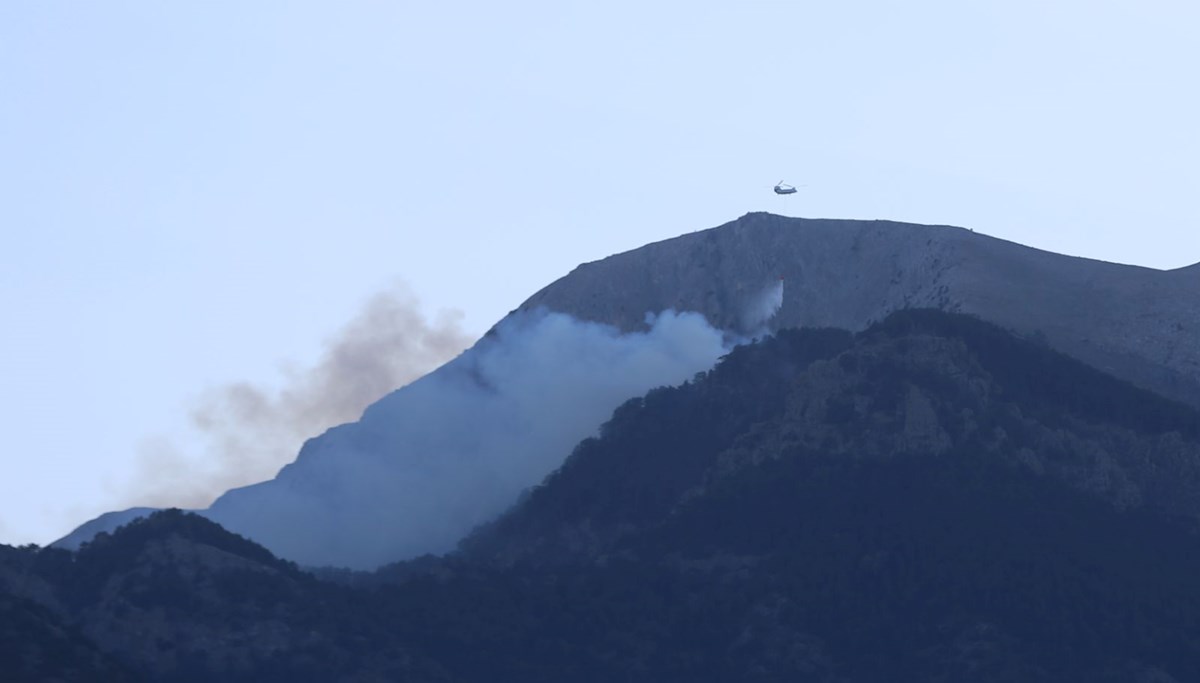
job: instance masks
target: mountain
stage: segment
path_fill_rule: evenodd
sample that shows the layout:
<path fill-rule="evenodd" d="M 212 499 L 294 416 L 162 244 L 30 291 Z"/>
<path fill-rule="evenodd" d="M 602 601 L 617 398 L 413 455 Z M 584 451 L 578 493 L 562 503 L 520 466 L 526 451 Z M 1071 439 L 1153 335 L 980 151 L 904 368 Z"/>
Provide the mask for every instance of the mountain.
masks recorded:
<path fill-rule="evenodd" d="M 1037 335 L 1055 348 L 1134 383 L 1200 406 L 1200 269 L 1200 263 L 1169 272 L 1050 253 L 959 228 L 882 221 L 816 220 L 752 213 L 716 228 L 689 234 L 583 265 L 531 297 L 520 310 L 542 307 L 627 330 L 642 329 L 644 312 L 673 309 L 699 312 L 720 329 L 739 329 L 746 308 L 765 284 L 783 276 L 787 292 L 771 328 L 822 327 L 861 330 L 898 309 L 927 307 L 971 314 L 1026 335 Z"/>
<path fill-rule="evenodd" d="M 924 468 L 927 461 L 991 471 L 1001 479 L 1026 473 L 1107 502 L 1114 509 L 1149 511 L 1195 528 L 1200 518 L 1200 420 L 1194 408 L 1138 388 L 1040 344 L 1024 340 L 973 317 L 921 309 L 898 312 L 856 336 L 841 330 L 784 330 L 761 344 L 737 350 L 700 381 L 679 388 L 656 390 L 619 408 L 598 439 L 585 440 L 544 484 L 530 492 L 521 505 L 466 541 L 466 548 L 505 564 L 553 558 L 594 558 L 614 551 L 627 531 L 681 523 L 683 511 L 696 515 L 703 502 L 741 486 L 756 499 L 741 502 L 758 507 L 771 484 L 764 480 L 736 483 L 748 474 L 775 471 L 792 487 L 826 465 L 860 467 L 905 462 Z M 716 523 L 697 525 L 707 543 Z"/>
<path fill-rule="evenodd" d="M 70 625 L 43 605 L 6 593 L 0 587 L 0 663 L 0 679 L 12 683 L 84 682 L 111 683 L 139 680 L 136 675 L 83 637 Z"/>
<path fill-rule="evenodd" d="M 659 388 L 619 406 L 595 437 L 581 441 L 561 466 L 498 519 L 471 534 L 456 553 L 393 564 L 374 572 L 322 571 L 315 576 L 200 517 L 164 512 L 100 537 L 77 552 L 25 548 L 0 551 L 0 594 L 35 603 L 85 638 L 84 645 L 149 680 L 647 681 L 1105 681 L 1169 683 L 1200 678 L 1200 412 L 976 318 L 932 310 L 898 312 L 860 332 L 832 329 L 788 330 L 734 349 L 713 368 L 674 388 Z"/>
<path fill-rule="evenodd" d="M 12 550 L 0 557 L 0 596 L 7 585 L 35 585 L 41 606 L 88 645 L 132 673 L 127 680 L 180 682 L 235 681 L 426 680 L 438 680 L 437 667 L 409 654 L 408 646 L 371 623 L 359 624 L 358 618 L 371 618 L 370 597 L 323 583 L 257 545 L 197 515 L 172 510 L 155 513 L 97 537 L 74 552 L 53 548 Z M 44 681 L 37 676 L 17 677 L 0 670 L 0 680 Z M 69 680 L 124 680 L 99 676 Z M 23 651 L 21 638 L 8 646 Z"/>
<path fill-rule="evenodd" d="M 767 214 L 749 214 L 726 225 L 650 245 L 583 266 L 534 295 L 459 358 L 369 407 L 358 422 L 337 427 L 306 443 L 295 460 L 271 480 L 226 493 L 202 514 L 300 564 L 373 568 L 389 561 L 448 550 L 474 527 L 489 520 L 558 465 L 576 442 L 591 435 L 616 406 L 657 386 L 675 386 L 708 369 L 734 345 L 768 331 L 792 327 L 833 327 L 857 331 L 899 309 L 929 307 L 975 314 L 1161 394 L 1200 406 L 1200 272 L 1195 267 L 1166 272 L 1051 254 L 957 228 L 880 222 L 791 219 Z M 61 543 L 67 548 L 145 512 L 134 510 L 86 525 Z"/>

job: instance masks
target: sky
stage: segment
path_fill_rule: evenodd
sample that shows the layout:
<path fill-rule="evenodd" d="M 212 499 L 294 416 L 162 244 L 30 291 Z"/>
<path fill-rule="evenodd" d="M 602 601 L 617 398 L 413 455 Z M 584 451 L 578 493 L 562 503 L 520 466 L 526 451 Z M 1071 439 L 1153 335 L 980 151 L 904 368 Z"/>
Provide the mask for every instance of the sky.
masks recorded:
<path fill-rule="evenodd" d="M 223 486 L 269 477 L 303 439 L 349 418 L 386 389 L 366 376 L 399 386 L 450 358 L 532 294 L 578 264 L 763 210 L 793 216 L 898 220 L 953 225 L 1062 253 L 1170 270 L 1200 261 L 1198 41 L 1200 4 L 1182 1 L 744 2 L 237 2 L 12 2 L 0 4 L 0 426 L 0 543 L 49 542 L 95 514 L 140 503 L 194 505 L 203 500 L 165 500 L 153 482 L 163 476 L 203 479 L 230 459 L 230 447 L 270 432 L 274 453 Z M 781 198 L 769 190 L 780 178 L 801 188 Z"/>

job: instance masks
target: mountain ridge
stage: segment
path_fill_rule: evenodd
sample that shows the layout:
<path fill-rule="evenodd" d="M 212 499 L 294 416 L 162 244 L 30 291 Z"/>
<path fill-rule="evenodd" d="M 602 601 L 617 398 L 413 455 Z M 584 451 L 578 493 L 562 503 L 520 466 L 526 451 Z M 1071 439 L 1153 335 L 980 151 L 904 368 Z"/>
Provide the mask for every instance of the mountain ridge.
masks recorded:
<path fill-rule="evenodd" d="M 712 369 L 675 388 L 659 388 L 619 406 L 596 437 L 583 441 L 559 469 L 451 555 L 399 563 L 370 573 L 323 571 L 324 582 L 202 518 L 169 511 L 123 528 L 80 551 L 0 548 L 0 597 L 23 577 L 26 598 L 60 606 L 49 628 L 76 628 L 92 640 L 78 648 L 127 666 L 148 681 L 306 681 L 345 680 L 589 682 L 662 680 L 851 683 L 903 681 L 1180 683 L 1200 677 L 1200 544 L 1200 412 L 976 318 L 931 310 L 897 312 L 865 331 L 789 329 L 731 351 Z"/>
<path fill-rule="evenodd" d="M 700 312 L 717 328 L 738 329 L 740 310 L 764 287 L 783 275 L 786 295 L 770 329 L 825 326 L 859 331 L 897 309 L 928 307 L 972 314 L 1027 335 L 1043 335 L 1056 348 L 1141 385 L 1200 406 L 1200 299 L 1183 280 L 1200 271 L 1199 264 L 1169 271 L 1061 255 L 959 228 L 884 221 L 791 218 L 752 212 L 721 226 L 668 239 L 582 265 L 530 297 L 518 311 L 541 307 L 631 330 L 641 328 L 643 311 L 670 308 Z"/>
<path fill-rule="evenodd" d="M 1118 509 L 1148 508 L 1200 529 L 1200 411 L 1115 378 L 1060 352 L 1010 334 L 973 317 L 930 310 L 901 311 L 857 334 L 834 330 L 782 330 L 772 338 L 736 350 L 695 384 L 657 390 L 621 406 L 597 438 L 584 441 L 557 471 L 518 506 L 463 542 L 472 553 L 507 542 L 510 548 L 500 553 L 506 564 L 523 553 L 559 557 L 568 549 L 601 545 L 585 553 L 610 552 L 626 527 L 644 527 L 652 519 L 663 521 L 710 485 L 744 468 L 759 465 L 762 452 L 777 457 L 839 457 L 866 462 L 899 458 L 911 452 L 934 458 L 964 450 L 1001 458 L 1010 466 L 1049 478 L 1105 500 Z M 636 444 L 602 443 L 607 434 L 635 434 Z M 739 376 L 753 372 L 767 379 L 746 391 Z M 679 405 L 687 407 L 682 415 L 705 414 L 703 422 L 680 421 Z M 630 489 L 622 473 L 636 471 L 640 489 Z M 529 528 L 505 542 L 506 530 L 524 524 Z"/>
<path fill-rule="evenodd" d="M 419 554 L 448 550 L 474 526 L 487 521 L 561 462 L 576 442 L 594 433 L 614 407 L 658 385 L 675 385 L 708 368 L 727 350 L 730 340 L 790 327 L 862 330 L 897 310 L 924 307 L 974 314 L 1162 395 L 1200 407 L 1200 300 L 1194 267 L 1168 272 L 1058 255 L 957 228 L 878 221 L 809 220 L 755 212 L 728 223 L 585 264 L 534 294 L 460 357 L 368 407 L 360 421 L 338 426 L 311 440 L 275 478 L 225 493 L 205 514 L 297 562 L 364 568 Z M 141 513 L 136 510 L 88 523 L 62 541 L 67 547 Z M 465 414 L 476 420 L 477 436 L 455 427 Z M 481 473 L 465 481 L 455 479 L 463 470 Z M 512 424 L 527 425 L 527 433 L 513 433 Z"/>

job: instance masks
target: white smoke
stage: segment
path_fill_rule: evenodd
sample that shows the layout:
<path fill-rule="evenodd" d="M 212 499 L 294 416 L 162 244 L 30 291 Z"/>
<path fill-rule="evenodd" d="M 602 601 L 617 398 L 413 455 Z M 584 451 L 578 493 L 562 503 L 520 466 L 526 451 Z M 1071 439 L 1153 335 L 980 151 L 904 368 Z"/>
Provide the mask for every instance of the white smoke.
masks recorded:
<path fill-rule="evenodd" d="M 624 334 L 609 326 L 582 322 L 564 314 L 540 312 L 511 315 L 474 348 L 437 371 L 370 406 L 359 423 L 338 427 L 307 443 L 296 460 L 273 481 L 229 492 L 215 503 L 207 514 L 230 529 L 248 536 L 284 556 L 305 564 L 328 564 L 365 568 L 422 554 L 447 552 L 472 528 L 503 511 L 526 488 L 537 483 L 562 462 L 580 440 L 594 433 L 620 403 L 658 386 L 678 384 L 711 367 L 730 348 L 721 331 L 710 326 L 700 314 L 666 311 L 654 317 L 647 332 Z"/>
<path fill-rule="evenodd" d="M 766 331 L 767 323 L 776 315 L 783 305 L 784 289 L 784 280 L 781 276 L 778 281 L 764 288 L 757 296 L 753 298 L 744 313 L 742 320 L 742 327 L 751 337 L 762 336 Z"/>

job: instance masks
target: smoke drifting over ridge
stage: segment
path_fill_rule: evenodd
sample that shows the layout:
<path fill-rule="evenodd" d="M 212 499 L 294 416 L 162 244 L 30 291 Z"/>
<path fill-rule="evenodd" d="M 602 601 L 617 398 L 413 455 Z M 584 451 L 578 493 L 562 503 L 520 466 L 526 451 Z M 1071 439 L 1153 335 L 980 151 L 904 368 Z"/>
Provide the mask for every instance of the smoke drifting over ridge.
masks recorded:
<path fill-rule="evenodd" d="M 346 566 L 363 569 L 424 554 L 446 552 L 475 527 L 495 517 L 562 463 L 580 441 L 594 434 L 620 404 L 659 386 L 676 385 L 711 367 L 744 337 L 713 327 L 700 313 L 647 312 L 645 332 L 623 333 L 616 328 L 541 309 L 511 314 L 468 352 L 421 379 L 369 406 L 359 422 L 338 427 L 306 443 L 298 458 L 271 481 L 230 492 L 218 499 L 205 514 L 232 531 L 248 536 L 282 556 L 302 564 Z M 752 336 L 761 336 L 782 302 L 782 283 L 773 283 L 745 302 L 743 320 L 752 326 Z"/>
<path fill-rule="evenodd" d="M 475 527 L 494 518 L 561 464 L 582 439 L 594 435 L 620 404 L 659 386 L 676 385 L 711 367 L 736 344 L 768 333 L 770 321 L 782 305 L 782 282 L 775 282 L 743 300 L 739 332 L 715 328 L 699 313 L 647 312 L 645 331 L 622 333 L 618 328 L 542 309 L 517 311 L 503 320 L 470 350 L 421 378 L 371 404 L 358 421 L 337 426 L 304 443 L 298 455 L 272 479 L 226 492 L 201 514 L 293 561 L 312 566 L 330 565 L 366 569 L 428 553 L 445 553 Z M 114 513 L 95 519 L 61 541 L 68 548 L 147 512 L 143 509 Z M 254 400 L 249 414 L 261 417 Z"/>
<path fill-rule="evenodd" d="M 268 479 L 294 458 L 303 441 L 333 426 L 357 419 L 366 406 L 460 354 L 472 340 L 460 327 L 462 313 L 444 310 L 432 319 L 426 319 L 414 294 L 400 284 L 372 296 L 357 315 L 330 340 L 316 365 L 307 369 L 285 368 L 282 388 L 275 389 L 240 381 L 204 392 L 190 413 L 189 422 L 205 445 L 203 457 L 194 456 L 162 436 L 147 439 L 140 445 L 139 469 L 122 498 L 127 504 L 197 508 L 206 506 L 226 490 Z"/>

